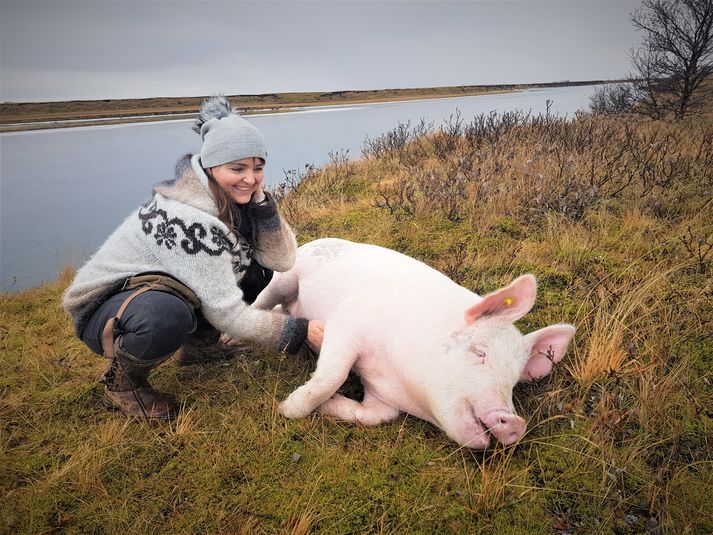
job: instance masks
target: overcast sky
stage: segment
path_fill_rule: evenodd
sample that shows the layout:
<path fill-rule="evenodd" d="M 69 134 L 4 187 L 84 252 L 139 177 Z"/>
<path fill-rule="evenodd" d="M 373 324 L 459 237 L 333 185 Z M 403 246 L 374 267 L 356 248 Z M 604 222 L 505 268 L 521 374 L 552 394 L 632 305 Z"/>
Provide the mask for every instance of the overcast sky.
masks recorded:
<path fill-rule="evenodd" d="M 638 1 L 574 0 L 480 1 L 458 2 L 434 1 L 273 2 L 152 0 L 16 1 L 0 0 L 0 101 L 27 101 L 204 95 L 216 93 L 235 94 L 537 82 L 620 78 L 629 69 L 627 52 L 639 40 L 628 15 L 640 5 Z"/>

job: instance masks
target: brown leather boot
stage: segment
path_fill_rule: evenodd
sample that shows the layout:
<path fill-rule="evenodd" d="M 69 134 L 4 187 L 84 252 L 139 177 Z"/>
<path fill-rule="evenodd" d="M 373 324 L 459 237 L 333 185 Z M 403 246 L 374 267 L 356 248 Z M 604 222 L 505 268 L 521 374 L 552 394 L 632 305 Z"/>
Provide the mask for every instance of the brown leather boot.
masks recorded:
<path fill-rule="evenodd" d="M 114 344 L 114 357 L 111 361 L 109 368 L 102 379 L 105 386 L 104 393 L 104 405 L 111 410 L 118 410 L 127 415 L 152 419 L 166 419 L 177 415 L 177 403 L 172 396 L 160 393 L 154 390 L 148 382 L 148 377 L 152 369 L 168 359 L 171 355 L 152 360 L 139 359 L 126 352 L 116 340 Z"/>
<path fill-rule="evenodd" d="M 246 353 L 250 348 L 248 344 L 234 345 L 230 345 L 220 342 L 220 332 L 212 327 L 204 327 L 190 334 L 179 350 L 178 366 L 183 366 L 199 364 L 207 364 L 234 359 Z"/>

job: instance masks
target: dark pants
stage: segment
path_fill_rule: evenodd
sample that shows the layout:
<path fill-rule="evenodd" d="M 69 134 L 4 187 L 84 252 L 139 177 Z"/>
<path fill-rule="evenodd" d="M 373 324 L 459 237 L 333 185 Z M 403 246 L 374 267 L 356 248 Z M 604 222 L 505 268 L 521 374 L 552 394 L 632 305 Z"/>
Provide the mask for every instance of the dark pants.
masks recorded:
<path fill-rule="evenodd" d="M 130 302 L 121 317 L 120 324 L 123 348 L 131 355 L 140 359 L 151 360 L 166 356 L 176 351 L 184 342 L 189 334 L 194 332 L 198 328 L 212 328 L 200 314 L 195 314 L 181 298 L 166 292 L 151 290 L 139 295 Z M 114 317 L 125 300 L 134 290 L 127 290 L 115 294 L 101 305 L 93 315 L 79 338 L 94 352 L 102 356 L 102 332 L 108 320 Z"/>

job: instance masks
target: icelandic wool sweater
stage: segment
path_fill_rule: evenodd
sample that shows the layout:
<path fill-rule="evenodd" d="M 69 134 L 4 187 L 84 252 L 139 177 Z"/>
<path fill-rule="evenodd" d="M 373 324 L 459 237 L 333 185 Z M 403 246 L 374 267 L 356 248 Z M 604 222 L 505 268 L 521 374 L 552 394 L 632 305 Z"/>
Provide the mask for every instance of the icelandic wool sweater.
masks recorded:
<path fill-rule="evenodd" d="M 281 350 L 296 351 L 306 337 L 307 321 L 280 313 L 253 308 L 244 302 L 239 284 L 253 257 L 260 265 L 275 271 L 287 271 L 294 264 L 297 245 L 293 232 L 280 217 L 273 199 L 267 194 L 267 203 L 248 206 L 252 213 L 254 249 L 242 235 L 231 232 L 218 217 L 219 211 L 209 188 L 208 179 L 201 165 L 200 155 L 186 155 L 177 163 L 175 179 L 157 185 L 150 200 L 129 215 L 96 252 L 78 271 L 74 280 L 63 295 L 63 307 L 73 318 L 76 331 L 79 336 L 94 312 L 108 297 L 121 290 L 127 278 L 143 272 L 165 272 L 192 289 L 200 299 L 203 316 L 217 329 L 235 338 L 257 342 Z"/>

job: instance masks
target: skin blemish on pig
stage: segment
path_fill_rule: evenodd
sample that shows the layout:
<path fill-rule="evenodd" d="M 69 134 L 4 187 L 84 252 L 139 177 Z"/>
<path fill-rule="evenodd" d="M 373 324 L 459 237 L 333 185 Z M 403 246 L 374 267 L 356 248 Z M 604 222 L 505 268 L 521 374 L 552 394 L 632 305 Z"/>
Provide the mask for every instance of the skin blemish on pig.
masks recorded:
<path fill-rule="evenodd" d="M 445 352 L 455 352 L 463 354 L 474 355 L 476 364 L 482 365 L 486 363 L 486 351 L 484 347 L 474 339 L 476 338 L 467 333 L 457 332 L 451 335 L 448 342 L 444 346 Z"/>
<path fill-rule="evenodd" d="M 471 352 L 472 348 L 477 343 L 473 336 L 470 333 L 461 331 L 455 331 L 450 336 L 448 340 L 444 345 L 444 348 L 447 352 L 456 351 L 463 353 Z"/>
<path fill-rule="evenodd" d="M 324 260 L 333 259 L 339 257 L 342 252 L 344 251 L 344 247 L 337 244 L 310 244 L 310 251 L 312 255 L 323 259 Z"/>

